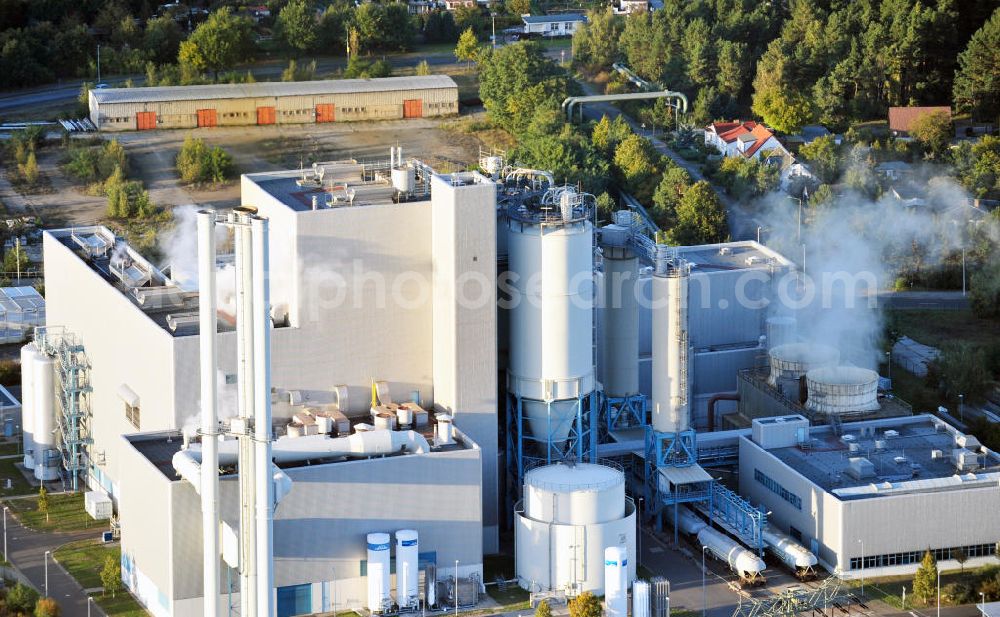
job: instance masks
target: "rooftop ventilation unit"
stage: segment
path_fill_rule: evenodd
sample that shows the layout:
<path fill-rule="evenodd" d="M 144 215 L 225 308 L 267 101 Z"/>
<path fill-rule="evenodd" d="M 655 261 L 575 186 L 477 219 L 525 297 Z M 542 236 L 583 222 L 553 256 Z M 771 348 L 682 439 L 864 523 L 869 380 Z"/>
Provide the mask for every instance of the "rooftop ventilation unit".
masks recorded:
<path fill-rule="evenodd" d="M 884 431 L 884 437 L 888 439 L 889 438 L 899 437 L 899 432 L 895 430 L 891 429 Z"/>
<path fill-rule="evenodd" d="M 853 457 L 849 459 L 849 464 L 846 473 L 854 479 L 861 480 L 875 477 L 874 465 L 866 457 Z"/>
<path fill-rule="evenodd" d="M 187 312 L 185 313 L 169 314 L 166 318 L 167 325 L 171 331 L 176 331 L 180 328 L 191 327 L 197 327 L 199 323 L 199 314 L 196 312 Z"/>

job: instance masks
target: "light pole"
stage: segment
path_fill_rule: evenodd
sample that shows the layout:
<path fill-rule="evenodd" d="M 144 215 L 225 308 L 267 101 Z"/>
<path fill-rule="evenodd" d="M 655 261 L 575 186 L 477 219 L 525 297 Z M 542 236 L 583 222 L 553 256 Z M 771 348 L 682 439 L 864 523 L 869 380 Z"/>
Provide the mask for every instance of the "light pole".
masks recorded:
<path fill-rule="evenodd" d="M 333 568 L 333 611 L 336 616 L 337 610 L 337 579 L 336 570 L 337 569 Z"/>
<path fill-rule="evenodd" d="M 769 228 L 762 226 L 757 226 L 757 231 L 756 229 L 757 235 L 757 243 L 761 245 L 761 235 L 763 231 L 769 231 Z"/>
<path fill-rule="evenodd" d="M 861 595 L 863 600 L 865 596 L 864 589 L 865 582 L 864 573 L 865 564 L 864 551 L 864 545 L 863 540 L 859 539 L 858 541 L 861 546 Z"/>
<path fill-rule="evenodd" d="M 798 241 L 801 242 L 802 213 L 802 199 L 790 196 L 786 198 L 797 202 L 798 206 L 798 216 L 797 231 Z"/>
<path fill-rule="evenodd" d="M 981 600 L 980 611 L 981 609 L 981 615 L 984 617 L 986 616 L 985 609 L 985 594 L 984 592 L 980 592 Z"/>
<path fill-rule="evenodd" d="M 642 549 L 641 551 L 642 539 L 642 524 L 643 502 L 644 498 L 640 496 L 639 499 L 639 510 L 637 518 L 638 530 L 637 539 L 638 537 L 637 548 L 637 566 L 641 565 Z"/>
<path fill-rule="evenodd" d="M 45 597 L 49 597 L 48 569 L 48 562 L 50 551 L 46 550 L 44 554 L 44 583 Z"/>
<path fill-rule="evenodd" d="M 4 545 L 4 561 L 9 563 L 8 547 L 7 540 L 7 520 L 8 508 L 4 506 L 3 513 L 3 523 Z"/>
<path fill-rule="evenodd" d="M 100 46 L 98 43 L 97 48 L 97 82 L 100 83 L 101 81 L 100 57 Z"/>
<path fill-rule="evenodd" d="M 456 617 L 458 616 L 459 602 L 458 595 L 459 589 L 458 576 L 458 572 L 459 560 L 455 560 L 455 613 Z"/>
<path fill-rule="evenodd" d="M 495 26 L 495 22 L 496 12 L 492 10 L 490 14 L 492 21 L 492 45 L 493 49 L 496 49 L 497 43 Z"/>
<path fill-rule="evenodd" d="M 960 403 L 959 407 L 960 415 L 960 419 L 963 423 L 964 421 L 964 394 L 959 394 Z"/>
<path fill-rule="evenodd" d="M 936 572 L 937 576 L 937 617 L 940 617 L 940 610 L 941 606 L 940 605 L 941 601 L 940 594 L 940 568 L 937 568 Z"/>
<path fill-rule="evenodd" d="M 706 572 L 705 553 L 709 546 L 703 545 L 702 548 L 702 580 L 703 604 L 702 617 L 706 617 L 707 613 L 707 603 L 706 580 Z"/>
<path fill-rule="evenodd" d="M 887 378 L 889 379 L 890 383 L 890 388 L 891 386 L 891 349 L 886 352 L 887 358 Z"/>
<path fill-rule="evenodd" d="M 93 602 L 93 598 L 92 596 L 88 596 L 87 609 L 87 613 L 88 617 L 91 617 L 91 606 Z"/>

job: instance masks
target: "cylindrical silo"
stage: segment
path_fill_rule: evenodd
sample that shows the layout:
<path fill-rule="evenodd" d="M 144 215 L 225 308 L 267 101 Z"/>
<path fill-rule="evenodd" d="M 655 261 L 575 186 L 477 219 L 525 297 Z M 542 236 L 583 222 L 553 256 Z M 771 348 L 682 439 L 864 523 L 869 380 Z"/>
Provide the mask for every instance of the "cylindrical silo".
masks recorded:
<path fill-rule="evenodd" d="M 606 616 L 611 617 L 628 617 L 628 559 L 625 547 L 618 545 L 606 547 L 605 552 L 604 572 L 605 578 L 605 594 Z"/>
<path fill-rule="evenodd" d="M 650 617 L 650 586 L 648 582 L 643 580 L 636 580 L 632 586 L 632 617 Z"/>
<path fill-rule="evenodd" d="M 507 223 L 511 285 L 514 295 L 510 312 L 510 353 L 508 389 L 520 398 L 528 432 L 538 441 L 549 441 L 558 448 L 565 443 L 575 418 L 578 400 L 594 391 L 593 324 L 593 229 L 583 209 L 554 208 L 549 210 L 519 209 L 510 213 Z"/>
<path fill-rule="evenodd" d="M 636 286 L 638 276 L 636 255 L 622 240 L 616 229 L 612 235 L 606 226 L 602 235 L 603 265 L 603 309 L 603 320 L 602 370 L 601 375 L 605 393 L 609 397 L 628 397 L 639 393 L 638 358 L 639 315 Z"/>
<path fill-rule="evenodd" d="M 50 481 L 59 478 L 59 457 L 57 452 L 58 442 L 55 432 L 55 360 L 44 354 L 38 354 L 33 362 L 35 368 L 33 378 L 34 432 L 33 436 L 34 446 L 34 473 L 37 480 Z"/>
<path fill-rule="evenodd" d="M 30 470 L 34 468 L 34 443 L 33 439 L 34 429 L 34 382 L 33 378 L 35 369 L 34 359 L 39 355 L 37 348 L 33 342 L 22 347 L 20 356 L 21 362 L 22 402 L 22 428 L 24 457 L 23 462 L 25 468 Z"/>
<path fill-rule="evenodd" d="M 414 530 L 398 530 L 396 534 L 396 558 L 397 604 L 402 608 L 416 606 L 419 600 L 418 582 L 419 578 L 419 553 L 418 532 Z"/>
<path fill-rule="evenodd" d="M 832 415 L 848 415 L 880 410 L 877 394 L 879 379 L 878 373 L 872 370 L 850 366 L 837 366 L 813 369 L 806 373 L 808 396 L 806 408 L 812 411 Z"/>
<path fill-rule="evenodd" d="M 588 590 L 600 596 L 606 591 L 604 573 L 605 547 L 622 547 L 626 563 L 626 582 L 635 576 L 635 505 L 625 496 L 625 476 L 621 470 L 604 465 L 583 463 L 572 465 L 561 463 L 532 469 L 525 475 L 523 508 L 518 509 L 515 523 L 516 573 L 520 587 L 530 591 L 561 591 L 573 596 Z"/>
<path fill-rule="evenodd" d="M 383 613 L 391 608 L 390 583 L 390 537 L 388 533 L 368 533 L 367 538 L 367 603 L 369 610 L 373 613 Z"/>
<path fill-rule="evenodd" d="M 690 406 L 688 368 L 688 290 L 689 274 L 685 264 L 676 264 L 667 268 L 659 264 L 652 280 L 652 406 L 652 424 L 655 431 L 665 433 L 676 433 L 690 428 Z"/>

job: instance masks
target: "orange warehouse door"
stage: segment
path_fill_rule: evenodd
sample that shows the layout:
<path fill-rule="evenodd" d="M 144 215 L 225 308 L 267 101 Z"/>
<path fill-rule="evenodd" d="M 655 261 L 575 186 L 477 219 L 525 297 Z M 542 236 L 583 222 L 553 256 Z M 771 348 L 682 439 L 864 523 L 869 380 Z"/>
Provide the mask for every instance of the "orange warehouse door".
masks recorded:
<path fill-rule="evenodd" d="M 137 130 L 151 130 L 156 128 L 156 112 L 136 112 L 136 118 Z"/>
<path fill-rule="evenodd" d="M 268 107 L 257 107 L 257 125 L 271 125 L 276 123 L 276 114 L 275 107 L 272 106 Z"/>
<path fill-rule="evenodd" d="M 335 119 L 334 104 L 316 104 L 316 123 L 334 122 Z"/>
<path fill-rule="evenodd" d="M 215 109 L 201 109 L 197 111 L 197 127 L 213 127 L 217 126 L 217 114 Z"/>
<path fill-rule="evenodd" d="M 403 118 L 417 118 L 422 117 L 422 99 L 403 100 Z"/>

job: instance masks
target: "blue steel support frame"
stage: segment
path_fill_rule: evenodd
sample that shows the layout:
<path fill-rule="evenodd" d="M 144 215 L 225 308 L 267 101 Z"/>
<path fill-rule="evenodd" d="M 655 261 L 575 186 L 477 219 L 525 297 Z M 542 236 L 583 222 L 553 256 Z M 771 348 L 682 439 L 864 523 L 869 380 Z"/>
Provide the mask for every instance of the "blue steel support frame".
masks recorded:
<path fill-rule="evenodd" d="M 751 504 L 739 495 L 717 482 L 712 482 L 708 513 L 711 521 L 716 522 L 739 537 L 747 544 L 753 548 L 762 556 L 765 548 L 762 533 L 767 524 L 767 513 Z"/>
<path fill-rule="evenodd" d="M 601 402 L 600 423 L 600 443 L 607 443 L 610 439 L 610 433 L 620 429 L 647 426 L 647 400 L 645 395 L 640 394 L 624 397 L 609 397 L 602 394 L 600 398 Z"/>
<path fill-rule="evenodd" d="M 597 458 L 596 454 L 598 439 L 598 393 L 594 391 L 575 399 L 575 417 L 565 442 L 561 448 L 552 441 L 551 406 L 549 417 L 549 429 L 546 435 L 538 436 L 527 434 L 523 408 L 524 399 L 513 393 L 507 393 L 507 459 L 508 471 L 514 483 L 513 490 L 508 492 L 508 511 L 513 517 L 513 504 L 517 502 L 522 489 L 524 475 L 531 467 L 542 464 L 552 464 L 572 458 L 582 462 L 594 462 Z M 548 405 L 559 401 L 540 401 Z"/>
<path fill-rule="evenodd" d="M 678 538 L 676 521 L 679 504 L 703 502 L 710 499 L 712 495 L 710 488 L 701 483 L 679 487 L 673 492 L 665 492 L 661 490 L 659 478 L 659 469 L 670 467 L 687 467 L 697 464 L 697 447 L 696 432 L 690 429 L 676 433 L 657 432 L 650 426 L 646 426 L 644 461 L 646 502 L 650 507 L 656 530 L 663 531 L 663 514 L 672 506 L 676 542 Z"/>

